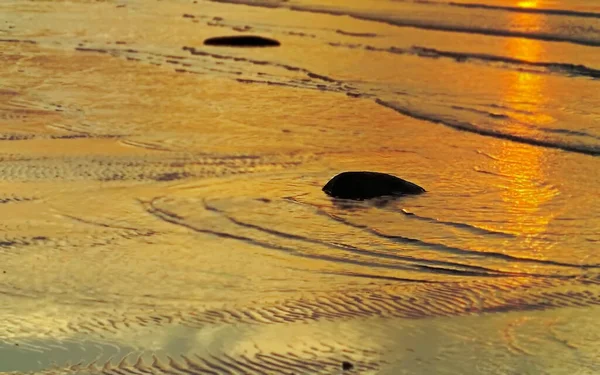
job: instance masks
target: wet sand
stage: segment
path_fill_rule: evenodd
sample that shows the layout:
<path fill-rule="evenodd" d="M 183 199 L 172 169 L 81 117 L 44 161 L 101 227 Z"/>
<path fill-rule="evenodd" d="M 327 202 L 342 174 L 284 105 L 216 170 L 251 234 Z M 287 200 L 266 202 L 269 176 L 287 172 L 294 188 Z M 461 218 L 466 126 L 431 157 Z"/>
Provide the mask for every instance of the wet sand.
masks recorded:
<path fill-rule="evenodd" d="M 251 19 L 255 29 L 275 13 L 291 24 L 325 25 L 341 38 L 369 38 L 390 28 L 319 14 L 290 15 L 284 11 L 212 3 L 172 2 L 10 2 L 0 5 L 0 13 L 7 15 L 0 39 L 0 210 L 0 372 L 103 374 L 145 373 L 166 374 L 331 374 L 584 373 L 598 368 L 600 257 L 593 249 L 598 240 L 597 160 L 591 155 L 492 138 L 430 124 L 379 104 L 370 91 L 352 84 L 367 66 L 354 69 L 326 68 L 335 61 L 347 61 L 349 50 L 319 50 L 309 33 L 275 28 L 281 48 L 246 51 L 202 48 L 203 39 L 244 28 L 243 19 Z M 346 202 L 327 198 L 320 189 L 337 172 L 356 169 L 389 171 L 425 187 L 430 193 L 398 201 Z M 342 361 L 352 362 L 354 370 L 342 371 Z M 335 31 L 354 30 L 349 36 Z"/>

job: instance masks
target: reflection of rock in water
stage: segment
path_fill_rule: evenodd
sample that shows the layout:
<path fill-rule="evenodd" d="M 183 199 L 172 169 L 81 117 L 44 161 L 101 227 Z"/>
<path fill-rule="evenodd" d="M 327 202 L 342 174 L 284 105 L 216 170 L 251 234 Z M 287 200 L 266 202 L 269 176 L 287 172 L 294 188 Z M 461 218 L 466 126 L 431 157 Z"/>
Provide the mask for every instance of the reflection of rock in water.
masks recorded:
<path fill-rule="evenodd" d="M 397 196 L 409 194 L 420 194 L 426 190 L 413 183 L 388 174 L 376 172 L 343 172 L 334 177 L 323 187 L 323 191 L 329 195 L 337 198 L 359 200 L 369 199 L 384 196 Z"/>

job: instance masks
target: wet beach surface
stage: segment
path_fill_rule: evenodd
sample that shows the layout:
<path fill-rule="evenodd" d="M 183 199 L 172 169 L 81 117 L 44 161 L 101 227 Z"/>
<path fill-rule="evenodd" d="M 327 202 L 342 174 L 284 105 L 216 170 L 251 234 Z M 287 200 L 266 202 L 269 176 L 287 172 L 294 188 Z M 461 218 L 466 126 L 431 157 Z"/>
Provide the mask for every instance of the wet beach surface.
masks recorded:
<path fill-rule="evenodd" d="M 566 10 L 559 1 L 548 6 L 563 13 L 506 10 L 496 1 L 479 8 L 380 1 L 373 5 L 302 2 L 273 2 L 249 5 L 198 1 L 90 1 L 58 2 L 10 0 L 0 4 L 0 251 L 0 372 L 63 374 L 246 374 L 423 374 L 565 374 L 598 372 L 600 292 L 599 98 L 591 94 L 598 90 L 600 10 L 583 1 Z M 345 169 L 389 172 L 425 187 L 427 194 L 359 202 L 328 198 L 320 189 L 332 177 Z M 276 48 L 232 48 L 203 45 L 206 38 L 249 33 L 281 41 Z M 455 18 L 431 23 L 437 6 L 452 10 Z M 471 13 L 484 16 L 475 30 L 464 30 Z M 355 368 L 343 371 L 344 360 Z"/>

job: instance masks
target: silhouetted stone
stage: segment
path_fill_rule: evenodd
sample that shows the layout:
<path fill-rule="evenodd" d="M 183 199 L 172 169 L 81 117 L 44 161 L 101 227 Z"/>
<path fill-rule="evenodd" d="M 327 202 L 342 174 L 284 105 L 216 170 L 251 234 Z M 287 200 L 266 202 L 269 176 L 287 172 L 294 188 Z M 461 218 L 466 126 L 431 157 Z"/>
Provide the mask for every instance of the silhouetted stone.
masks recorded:
<path fill-rule="evenodd" d="M 204 40 L 204 45 L 215 46 L 242 47 L 271 47 L 280 46 L 280 42 L 276 40 L 262 37 L 258 36 L 246 35 L 238 35 L 234 36 L 229 36 L 215 37 Z"/>
<path fill-rule="evenodd" d="M 410 194 L 419 194 L 425 192 L 423 188 L 413 183 L 388 174 L 376 172 L 344 172 L 339 174 L 334 177 L 324 186 L 322 190 L 329 195 L 333 197 L 345 199 L 361 200 L 384 196 L 394 196 Z"/>
<path fill-rule="evenodd" d="M 347 361 L 344 361 L 342 364 L 342 369 L 345 371 L 352 370 L 354 368 L 353 364 Z"/>

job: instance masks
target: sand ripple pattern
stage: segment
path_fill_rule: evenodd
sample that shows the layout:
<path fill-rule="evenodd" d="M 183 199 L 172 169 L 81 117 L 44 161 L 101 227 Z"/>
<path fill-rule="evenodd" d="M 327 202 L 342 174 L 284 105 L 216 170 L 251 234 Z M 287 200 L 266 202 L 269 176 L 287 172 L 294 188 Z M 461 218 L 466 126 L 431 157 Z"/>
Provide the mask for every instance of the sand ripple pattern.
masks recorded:
<path fill-rule="evenodd" d="M 219 157 L 203 156 L 189 157 L 185 155 L 173 155 L 168 157 L 148 156 L 143 158 L 135 157 L 97 157 L 65 157 L 50 159 L 19 160 L 0 164 L 0 180 L 13 182 L 18 181 L 39 181 L 59 179 L 64 181 L 85 180 L 108 181 L 169 181 L 195 177 L 215 177 L 246 173 L 270 171 L 294 167 L 301 164 L 307 159 L 301 156 L 297 158 L 282 157 L 228 156 Z"/>

